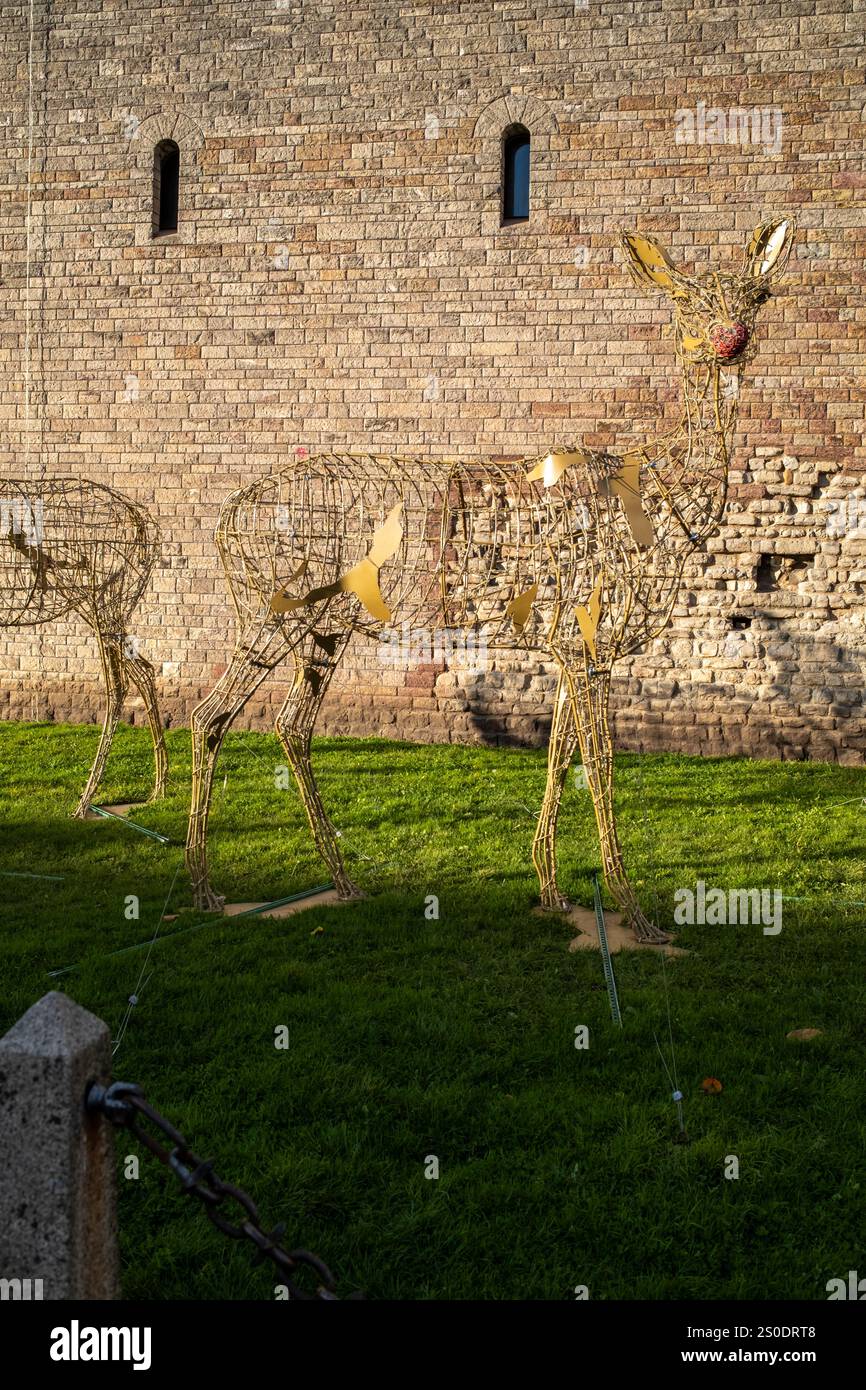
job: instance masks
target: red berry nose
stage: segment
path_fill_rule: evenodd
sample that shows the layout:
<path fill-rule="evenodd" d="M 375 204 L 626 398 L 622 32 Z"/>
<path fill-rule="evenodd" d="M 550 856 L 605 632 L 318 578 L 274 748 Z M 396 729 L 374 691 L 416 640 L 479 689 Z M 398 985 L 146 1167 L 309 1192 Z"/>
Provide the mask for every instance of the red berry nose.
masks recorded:
<path fill-rule="evenodd" d="M 741 323 L 738 322 L 723 326 L 718 326 L 711 331 L 710 340 L 718 357 L 723 360 L 729 360 L 739 354 L 745 346 L 749 336 L 747 328 Z"/>

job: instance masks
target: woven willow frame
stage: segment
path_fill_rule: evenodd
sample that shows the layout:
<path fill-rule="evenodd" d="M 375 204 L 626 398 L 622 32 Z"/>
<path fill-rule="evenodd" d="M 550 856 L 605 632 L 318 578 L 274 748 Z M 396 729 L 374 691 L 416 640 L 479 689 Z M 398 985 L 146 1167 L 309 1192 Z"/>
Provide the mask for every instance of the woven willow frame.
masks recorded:
<path fill-rule="evenodd" d="M 152 666 L 139 652 L 128 626 L 149 582 L 160 551 L 159 530 L 145 510 L 111 488 L 79 479 L 59 478 L 37 484 L 11 480 L 0 480 L 0 626 L 26 626 L 51 623 L 74 611 L 93 630 L 98 643 L 107 707 L 95 759 L 74 815 L 83 819 L 99 787 L 130 680 L 143 699 L 154 750 L 155 780 L 151 801 L 165 794 L 167 758 Z"/>
<path fill-rule="evenodd" d="M 759 225 L 749 240 L 741 272 L 690 277 L 677 270 L 655 243 L 638 232 L 621 237 L 622 250 L 635 281 L 665 291 L 673 300 L 676 346 L 683 391 L 683 416 L 674 431 L 620 454 L 568 446 L 518 463 L 465 460 L 438 463 L 424 458 L 330 452 L 299 462 L 234 493 L 223 506 L 216 538 L 239 623 L 236 645 L 227 670 L 193 715 L 193 795 L 186 856 L 197 906 L 220 910 L 224 900 L 210 887 L 207 863 L 207 825 L 216 763 L 225 733 L 256 689 L 288 655 L 294 662 L 294 683 L 275 723 L 294 772 L 316 843 L 342 898 L 358 896 L 312 775 L 310 741 L 320 703 L 353 633 L 407 621 L 485 630 L 488 647 L 517 649 L 554 659 L 560 672 L 550 734 L 547 785 L 532 849 L 544 907 L 560 910 L 568 905 L 556 882 L 556 826 L 567 770 L 578 744 L 592 795 L 606 885 L 639 941 L 663 943 L 667 936 L 644 915 L 627 875 L 617 834 L 613 802 L 613 747 L 609 719 L 610 680 L 614 664 L 664 631 L 678 596 L 686 558 L 717 529 L 724 509 L 741 371 L 752 353 L 755 316 L 790 251 L 794 225 L 786 217 Z"/>

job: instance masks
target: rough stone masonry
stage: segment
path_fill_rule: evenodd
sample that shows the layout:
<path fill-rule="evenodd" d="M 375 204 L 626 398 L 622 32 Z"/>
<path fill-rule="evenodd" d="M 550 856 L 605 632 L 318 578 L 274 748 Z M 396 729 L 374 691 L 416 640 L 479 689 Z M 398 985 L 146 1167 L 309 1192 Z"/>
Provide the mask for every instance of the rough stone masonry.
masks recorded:
<path fill-rule="evenodd" d="M 9 475 L 75 474 L 112 484 L 152 508 L 166 535 L 165 555 L 135 635 L 159 672 L 163 709 L 178 724 L 225 666 L 234 633 L 213 539 L 219 505 L 230 489 L 322 446 L 518 458 L 581 438 L 595 447 L 625 446 L 676 420 L 678 391 L 667 305 L 632 287 L 613 249 L 620 226 L 651 230 L 685 266 L 738 261 L 749 230 L 769 213 L 794 212 L 800 239 L 780 296 L 762 312 L 760 351 L 743 386 L 727 516 L 721 533 L 692 565 L 669 631 L 623 670 L 615 694 L 620 747 L 862 761 L 866 496 L 864 492 L 864 32 L 857 0 L 758 0 L 737 4 L 664 0 L 314 0 L 34 0 L 30 271 L 27 266 L 28 5 L 0 0 L 0 276 L 0 455 Z M 398 670 L 362 643 L 329 696 L 323 729 L 437 740 L 543 740 L 553 677 L 508 659 L 475 676 L 431 660 Z M 97 652 L 84 628 L 70 624 L 1 635 L 0 718 L 101 716 Z M 532 136 L 530 221 L 501 225 L 502 136 L 516 122 Z M 169 138 L 180 147 L 179 231 L 153 236 L 154 147 Z M 246 716 L 260 726 L 283 701 L 289 674 L 264 686 Z"/>

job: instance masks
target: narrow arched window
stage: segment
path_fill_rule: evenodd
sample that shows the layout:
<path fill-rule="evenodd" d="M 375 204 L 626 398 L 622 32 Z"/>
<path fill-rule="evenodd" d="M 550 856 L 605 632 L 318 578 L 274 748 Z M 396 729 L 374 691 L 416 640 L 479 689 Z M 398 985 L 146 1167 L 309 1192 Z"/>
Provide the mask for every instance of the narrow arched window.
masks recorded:
<path fill-rule="evenodd" d="M 529 220 L 530 207 L 530 134 L 526 128 L 518 125 L 508 128 L 503 137 L 503 197 L 502 218 L 503 224 Z"/>
<path fill-rule="evenodd" d="M 178 231 L 178 223 L 180 156 L 179 147 L 174 141 L 164 140 L 156 145 L 154 151 L 154 172 L 153 237 Z"/>

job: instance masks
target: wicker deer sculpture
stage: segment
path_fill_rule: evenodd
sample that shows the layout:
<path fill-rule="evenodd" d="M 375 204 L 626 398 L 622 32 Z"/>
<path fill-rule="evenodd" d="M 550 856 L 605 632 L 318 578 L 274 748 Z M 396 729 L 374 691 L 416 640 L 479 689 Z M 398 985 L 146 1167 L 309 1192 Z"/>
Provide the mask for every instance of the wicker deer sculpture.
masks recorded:
<path fill-rule="evenodd" d="M 26 626 L 53 622 L 74 611 L 88 624 L 97 638 L 106 696 L 106 713 L 94 762 L 74 815 L 83 819 L 97 792 L 131 679 L 143 699 L 154 750 L 155 783 L 151 801 L 165 794 L 167 759 L 152 667 L 129 634 L 129 622 L 153 573 L 160 546 L 158 529 L 143 509 L 109 487 L 78 479 L 60 478 L 37 484 L 0 480 L 0 626 Z"/>
<path fill-rule="evenodd" d="M 793 222 L 782 217 L 755 228 L 739 272 L 688 275 L 676 268 L 654 241 L 638 232 L 621 236 L 625 260 L 636 282 L 671 297 L 684 408 L 678 427 L 620 455 L 573 447 L 514 464 L 323 452 L 234 492 L 223 506 L 216 536 L 238 620 L 237 644 L 225 674 L 193 714 L 193 797 L 186 856 L 197 906 L 219 911 L 224 900 L 209 885 L 206 848 L 207 824 L 216 761 L 225 732 L 262 681 L 290 654 L 294 664 L 294 681 L 275 726 L 296 778 L 315 841 L 342 899 L 358 896 L 317 788 L 310 760 L 311 735 L 322 698 L 354 632 L 380 631 L 393 622 L 484 628 L 489 648 L 511 648 L 554 661 L 560 674 L 552 715 L 546 791 L 532 847 L 544 907 L 559 911 L 569 906 L 556 881 L 556 827 L 566 774 L 578 744 L 595 810 L 605 882 L 638 941 L 663 944 L 667 935 L 644 915 L 626 873 L 614 818 L 612 741 L 608 718 L 611 673 L 616 663 L 661 633 L 671 617 L 687 557 L 718 528 L 725 502 L 740 375 L 752 352 L 756 313 L 790 254 Z"/>

